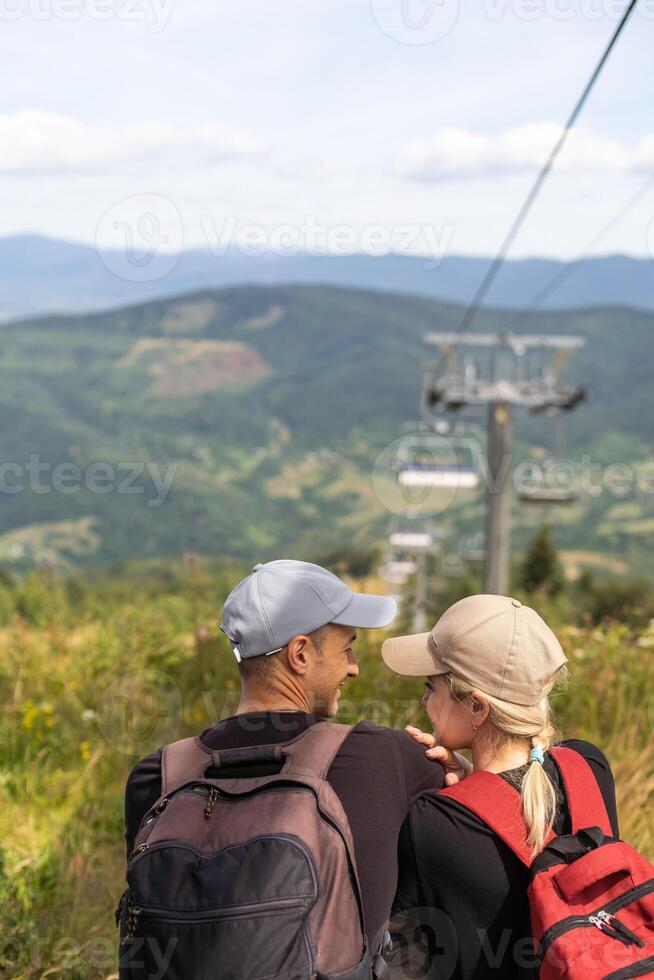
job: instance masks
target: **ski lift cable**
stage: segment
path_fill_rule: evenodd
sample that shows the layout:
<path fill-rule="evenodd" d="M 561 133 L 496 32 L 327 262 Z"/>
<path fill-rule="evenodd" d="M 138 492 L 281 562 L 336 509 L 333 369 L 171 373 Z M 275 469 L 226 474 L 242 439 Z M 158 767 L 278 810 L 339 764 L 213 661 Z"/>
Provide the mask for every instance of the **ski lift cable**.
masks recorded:
<path fill-rule="evenodd" d="M 572 111 L 561 134 L 556 142 L 517 214 L 496 256 L 481 282 L 458 327 L 457 332 L 465 331 L 474 320 L 512 245 L 569 135 L 609 57 L 639 0 L 631 0 L 628 5 L 602 56 L 585 86 Z"/>
<path fill-rule="evenodd" d="M 647 179 L 612 218 L 606 223 L 572 262 L 564 264 L 548 283 L 543 286 L 534 296 L 524 309 L 522 314 L 529 316 L 538 310 L 554 291 L 576 271 L 580 264 L 587 260 L 592 254 L 597 245 L 617 226 L 654 185 L 654 174 L 651 174 Z"/>

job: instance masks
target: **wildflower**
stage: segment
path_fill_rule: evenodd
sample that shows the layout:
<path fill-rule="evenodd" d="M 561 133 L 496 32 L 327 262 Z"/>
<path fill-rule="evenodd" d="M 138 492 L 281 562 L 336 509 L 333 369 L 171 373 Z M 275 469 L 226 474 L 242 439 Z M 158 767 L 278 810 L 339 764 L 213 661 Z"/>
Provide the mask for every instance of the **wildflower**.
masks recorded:
<path fill-rule="evenodd" d="M 28 706 L 23 715 L 22 723 L 23 727 L 26 731 L 30 731 L 33 728 L 34 722 L 38 717 L 39 713 L 39 708 L 28 702 Z"/>

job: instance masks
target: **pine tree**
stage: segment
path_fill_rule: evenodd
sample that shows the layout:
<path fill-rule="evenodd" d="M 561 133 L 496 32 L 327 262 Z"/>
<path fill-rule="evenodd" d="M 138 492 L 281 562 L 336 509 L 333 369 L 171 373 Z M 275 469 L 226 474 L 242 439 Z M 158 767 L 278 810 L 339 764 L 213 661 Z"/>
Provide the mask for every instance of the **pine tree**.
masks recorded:
<path fill-rule="evenodd" d="M 553 541 L 549 526 L 544 525 L 534 536 L 524 558 L 521 571 L 521 584 L 529 592 L 540 590 L 550 595 L 554 595 L 560 592 L 563 586 L 563 574 L 557 551 Z"/>

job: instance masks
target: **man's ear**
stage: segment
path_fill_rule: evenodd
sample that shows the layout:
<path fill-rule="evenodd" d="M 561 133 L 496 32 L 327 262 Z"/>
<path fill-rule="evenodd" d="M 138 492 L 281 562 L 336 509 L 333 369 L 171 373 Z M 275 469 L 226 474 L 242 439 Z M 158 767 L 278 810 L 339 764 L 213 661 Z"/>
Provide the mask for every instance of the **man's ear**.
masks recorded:
<path fill-rule="evenodd" d="M 310 652 L 313 648 L 309 637 L 305 635 L 299 635 L 291 638 L 285 648 L 286 658 L 290 670 L 295 673 L 300 675 L 304 675 L 308 669 Z"/>

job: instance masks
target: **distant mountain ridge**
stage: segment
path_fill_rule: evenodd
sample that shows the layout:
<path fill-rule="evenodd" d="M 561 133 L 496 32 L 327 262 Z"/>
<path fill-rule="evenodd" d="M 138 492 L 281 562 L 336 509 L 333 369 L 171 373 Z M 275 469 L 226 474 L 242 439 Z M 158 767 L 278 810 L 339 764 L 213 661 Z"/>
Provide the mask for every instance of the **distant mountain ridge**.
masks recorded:
<path fill-rule="evenodd" d="M 93 246 L 31 235 L 0 238 L 0 320 L 4 321 L 41 314 L 83 312 L 109 309 L 198 290 L 238 285 L 317 284 L 418 295 L 453 303 L 468 303 L 489 266 L 490 258 L 446 255 L 434 269 L 432 259 L 394 254 L 379 257 L 357 254 L 349 256 L 310 255 L 253 257 L 232 249 L 220 256 L 199 248 L 183 252 L 172 269 L 169 255 L 157 254 L 147 265 L 143 282 L 133 281 L 136 271 L 124 254 L 118 251 L 98 253 Z M 569 309 L 616 306 L 654 311 L 654 260 L 623 255 L 608 255 L 585 260 L 546 301 L 543 309 Z M 521 309 L 567 264 L 542 257 L 507 261 L 489 295 L 488 305 L 496 308 Z"/>

